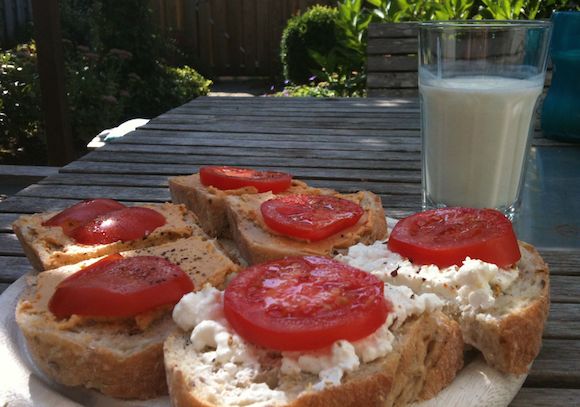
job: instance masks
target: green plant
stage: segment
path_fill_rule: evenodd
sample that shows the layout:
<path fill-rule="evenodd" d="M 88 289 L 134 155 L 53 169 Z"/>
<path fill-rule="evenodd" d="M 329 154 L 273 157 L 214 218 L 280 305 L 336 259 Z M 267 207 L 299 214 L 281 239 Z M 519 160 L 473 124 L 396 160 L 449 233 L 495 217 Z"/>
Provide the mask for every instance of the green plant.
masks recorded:
<path fill-rule="evenodd" d="M 33 162 L 46 162 L 46 150 L 41 122 L 40 91 L 36 66 L 36 49 L 32 42 L 31 44 L 20 45 L 12 49 L 0 53 L 0 91 L 1 95 L 0 102 L 0 161 L 6 163 L 18 163 L 22 161 Z"/>
<path fill-rule="evenodd" d="M 335 19 L 337 14 L 337 9 L 324 6 L 316 5 L 301 15 L 297 15 L 289 20 L 283 32 L 280 47 L 281 60 L 283 67 L 283 73 L 285 78 L 297 84 L 307 83 L 312 74 L 312 69 L 320 69 L 318 65 L 311 55 L 312 51 L 320 53 L 324 53 L 333 48 L 337 43 L 337 39 Z"/>
<path fill-rule="evenodd" d="M 280 97 L 317 97 L 321 98 L 334 97 L 340 96 L 337 92 L 329 88 L 329 82 L 320 82 L 316 83 L 312 82 L 310 84 L 298 85 L 292 85 L 288 86 L 282 91 L 274 94 L 273 96 Z"/>
<path fill-rule="evenodd" d="M 211 82 L 187 65 L 176 67 L 169 65 L 168 61 L 175 60 L 177 53 L 171 42 L 166 41 L 158 33 L 152 22 L 151 11 L 146 3 L 139 0 L 128 0 L 121 2 L 110 0 L 61 0 L 66 83 L 72 135 L 77 153 L 84 153 L 87 142 L 104 129 L 113 127 L 130 118 L 156 116 L 195 97 L 208 93 Z M 0 53 L 2 64 L 0 81 L 3 94 L 0 104 L 0 158 L 3 162 L 40 163 L 45 161 L 39 87 L 34 43 Z"/>

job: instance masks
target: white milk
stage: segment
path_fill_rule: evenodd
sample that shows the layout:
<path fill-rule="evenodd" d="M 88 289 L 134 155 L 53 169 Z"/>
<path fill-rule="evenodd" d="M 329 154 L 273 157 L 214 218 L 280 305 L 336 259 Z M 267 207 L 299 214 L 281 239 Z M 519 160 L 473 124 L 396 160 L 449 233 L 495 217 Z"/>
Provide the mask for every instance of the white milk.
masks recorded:
<path fill-rule="evenodd" d="M 504 208 L 512 205 L 516 200 L 527 150 L 527 141 L 536 102 L 542 91 L 543 77 L 531 80 L 524 80 L 485 76 L 447 79 L 422 80 L 419 87 L 422 100 L 424 167 L 424 184 L 428 201 L 449 206 L 489 207 Z"/>

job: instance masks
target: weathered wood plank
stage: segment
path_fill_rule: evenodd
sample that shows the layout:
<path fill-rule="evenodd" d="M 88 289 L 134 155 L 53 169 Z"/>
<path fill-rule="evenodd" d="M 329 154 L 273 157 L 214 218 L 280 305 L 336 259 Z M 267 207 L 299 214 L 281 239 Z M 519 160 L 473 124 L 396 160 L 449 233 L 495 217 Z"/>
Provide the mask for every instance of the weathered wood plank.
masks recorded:
<path fill-rule="evenodd" d="M 230 140 L 250 140 L 267 142 L 262 147 L 276 148 L 276 141 L 295 141 L 308 142 L 343 143 L 354 144 L 352 143 L 387 142 L 401 144 L 419 144 L 420 140 L 418 128 L 409 130 L 383 130 L 371 132 L 364 130 L 352 130 L 346 133 L 331 134 L 333 129 L 328 127 L 330 134 L 296 134 L 291 132 L 287 133 L 251 133 L 229 132 L 159 130 L 153 131 L 136 131 L 121 138 L 113 144 L 123 144 L 129 142 L 137 142 L 142 140 L 146 144 L 151 144 L 152 139 L 157 144 L 168 144 L 172 141 L 187 139 L 198 139 L 205 140 L 209 139 Z M 413 121 L 419 121 L 418 115 Z"/>
<path fill-rule="evenodd" d="M 15 234 L 9 233 L 0 233 L 0 255 L 17 256 L 23 256 L 24 253 L 17 238 Z"/>
<path fill-rule="evenodd" d="M 580 389 L 548 388 L 538 388 L 524 387 L 519 392 L 510 405 L 510 407 L 543 407 L 578 406 L 580 399 Z"/>
<path fill-rule="evenodd" d="M 533 364 L 525 385 L 535 387 L 577 387 L 580 382 L 580 371 L 577 366 L 580 366 L 580 340 L 572 340 L 548 339 L 543 341 L 542 348 L 539 355 Z"/>
<path fill-rule="evenodd" d="M 27 258 L 21 256 L 17 257 L 11 256 L 0 256 L 0 283 L 11 283 L 15 281 L 23 275 L 31 270 L 33 270 Z"/>
<path fill-rule="evenodd" d="M 406 38 L 393 38 L 373 37 L 371 42 L 370 40 L 367 47 L 367 55 L 377 55 L 388 54 L 392 55 L 407 54 L 416 54 L 418 51 L 418 42 L 417 33 L 416 35 Z"/>
<path fill-rule="evenodd" d="M 266 170 L 281 171 L 286 171 L 290 172 L 299 178 L 326 179 L 361 180 L 386 181 L 399 182 L 419 182 L 421 177 L 419 171 L 408 171 L 396 170 L 384 171 L 384 169 L 378 170 L 372 170 L 368 169 L 364 170 L 357 169 L 351 170 L 338 170 L 328 169 L 321 172 L 318 168 L 310 167 L 294 167 L 264 166 L 259 168 Z M 114 174 L 118 173 L 133 174 L 149 174 L 176 175 L 189 174 L 193 172 L 197 172 L 198 168 L 190 165 L 170 164 L 157 164 L 153 163 L 149 164 L 135 163 L 116 163 L 81 161 L 77 161 L 70 164 L 62 169 L 63 173 L 73 172 L 80 173 L 93 173 Z M 251 164 L 251 159 L 247 163 L 254 168 Z"/>
<path fill-rule="evenodd" d="M 0 213 L 0 232 L 11 232 L 12 230 L 12 226 L 11 228 L 12 223 L 21 215 L 18 213 Z"/>
<path fill-rule="evenodd" d="M 544 338 L 561 339 L 580 339 L 580 318 L 578 317 L 580 314 L 580 304 L 556 303 L 552 303 L 550 307 L 550 312 L 544 332 Z"/>
<path fill-rule="evenodd" d="M 367 94 L 369 98 L 380 97 L 418 97 L 418 89 L 410 89 L 376 88 L 367 88 Z"/>
<path fill-rule="evenodd" d="M 247 157 L 208 156 L 176 154 L 150 153 L 117 152 L 109 151 L 105 152 L 95 151 L 82 158 L 83 161 L 123 162 L 140 163 L 163 163 L 170 162 L 175 164 L 204 165 L 214 165 L 217 163 L 223 163 L 228 165 L 239 166 L 247 165 L 248 161 Z M 397 159 L 395 158 L 396 153 L 388 153 L 392 157 L 387 157 L 383 160 L 343 159 L 297 158 L 299 159 L 278 157 L 274 156 L 270 157 L 252 157 L 252 165 L 261 167 L 266 166 L 292 167 L 296 166 L 317 167 L 322 170 L 326 168 L 343 169 L 385 169 L 385 162 Z M 402 169 L 419 169 L 416 162 L 397 160 L 397 168 Z"/>
<path fill-rule="evenodd" d="M 113 146 L 107 144 L 96 151 L 100 153 L 113 152 L 150 153 L 159 153 L 211 157 L 215 157 L 214 164 L 221 162 L 221 157 L 244 157 L 251 156 L 260 157 L 307 158 L 326 160 L 331 159 L 346 159 L 359 160 L 363 159 L 389 161 L 410 161 L 414 164 L 414 168 L 420 169 L 420 156 L 418 151 L 411 152 L 405 151 L 368 151 L 352 150 L 348 151 L 342 150 L 299 149 L 253 148 L 247 148 L 243 146 L 235 147 L 222 147 L 218 149 L 210 146 L 190 146 L 165 144 L 161 145 L 157 144 L 117 143 Z M 151 143 L 155 140 L 148 140 Z"/>
<path fill-rule="evenodd" d="M 44 185 L 36 184 L 28 187 L 19 193 L 19 197 L 34 197 L 74 199 L 78 200 L 89 199 L 104 197 L 122 201 L 157 202 L 165 202 L 170 200 L 170 197 L 168 188 L 163 188 L 133 187 L 129 188 L 122 186 L 115 186 L 87 185 L 85 186 L 77 185 L 74 189 L 67 185 Z"/>
<path fill-rule="evenodd" d="M 570 276 L 550 275 L 551 293 L 551 300 L 553 303 L 557 303 L 561 302 L 579 304 L 580 302 L 580 276 Z"/>
<path fill-rule="evenodd" d="M 417 36 L 418 31 L 417 24 L 412 22 L 410 23 L 374 23 L 369 25 L 368 30 L 368 38 L 404 38 L 408 37 Z"/>
<path fill-rule="evenodd" d="M 417 72 L 378 72 L 374 73 L 369 73 L 367 80 L 367 88 L 382 88 L 386 89 L 395 88 L 409 88 L 416 89 L 418 86 L 418 76 Z"/>
<path fill-rule="evenodd" d="M 417 71 L 418 60 L 416 55 L 369 55 L 367 61 L 367 66 L 369 71 L 384 71 L 388 72 L 393 71 L 401 72 L 406 71 Z"/>

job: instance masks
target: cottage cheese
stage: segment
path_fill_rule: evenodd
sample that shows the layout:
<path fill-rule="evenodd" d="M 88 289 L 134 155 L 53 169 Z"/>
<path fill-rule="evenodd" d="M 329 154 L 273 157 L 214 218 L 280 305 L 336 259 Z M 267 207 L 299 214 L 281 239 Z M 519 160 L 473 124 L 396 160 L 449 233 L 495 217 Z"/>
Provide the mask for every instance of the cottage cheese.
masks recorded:
<path fill-rule="evenodd" d="M 206 379 L 216 381 L 227 388 L 244 383 L 249 384 L 259 372 L 260 367 L 259 358 L 265 351 L 246 342 L 232 330 L 223 314 L 223 293 L 207 284 L 201 291 L 185 295 L 173 310 L 173 319 L 183 330 L 192 330 L 190 339 L 194 349 L 198 352 L 206 365 L 218 365 L 219 369 L 200 372 Z M 443 302 L 433 294 L 416 295 L 408 288 L 385 284 L 385 297 L 394 304 L 394 312 L 389 314 L 385 323 L 372 334 L 360 340 L 352 342 L 341 339 L 328 348 L 306 352 L 281 352 L 280 375 L 285 376 L 297 375 L 303 372 L 318 375 L 320 381 L 313 385 L 313 390 L 320 390 L 329 385 L 339 385 L 345 372 L 357 370 L 362 363 L 369 363 L 392 352 L 395 338 L 391 330 L 401 324 L 410 316 L 437 309 L 443 307 Z M 258 399 L 268 392 L 272 392 L 271 396 L 276 399 L 282 397 L 284 393 L 266 387 L 256 388 Z"/>
<path fill-rule="evenodd" d="M 409 287 L 414 293 L 432 293 L 450 302 L 459 304 L 462 312 L 475 313 L 490 309 L 495 303 L 496 291 L 504 291 L 511 286 L 518 277 L 519 271 L 517 267 L 506 269 L 499 268 L 493 264 L 474 259 L 466 258 L 461 266 L 453 266 L 441 269 L 434 265 L 416 266 L 407 259 L 389 250 L 384 242 L 376 242 L 371 245 L 357 244 L 349 249 L 348 254 L 336 256 L 337 260 L 371 273 L 384 281 L 394 285 Z"/>

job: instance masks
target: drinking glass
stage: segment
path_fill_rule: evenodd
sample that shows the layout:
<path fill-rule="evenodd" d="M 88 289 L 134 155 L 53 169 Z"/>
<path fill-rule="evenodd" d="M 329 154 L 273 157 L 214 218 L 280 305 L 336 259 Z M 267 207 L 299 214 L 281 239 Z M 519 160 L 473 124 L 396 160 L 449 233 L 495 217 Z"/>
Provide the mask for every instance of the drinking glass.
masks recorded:
<path fill-rule="evenodd" d="M 543 89 L 551 24 L 546 21 L 433 21 L 419 24 L 419 88 L 421 107 L 423 209 L 452 206 L 500 209 L 511 219 L 518 209 L 537 102 Z"/>

